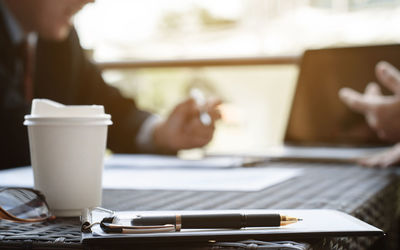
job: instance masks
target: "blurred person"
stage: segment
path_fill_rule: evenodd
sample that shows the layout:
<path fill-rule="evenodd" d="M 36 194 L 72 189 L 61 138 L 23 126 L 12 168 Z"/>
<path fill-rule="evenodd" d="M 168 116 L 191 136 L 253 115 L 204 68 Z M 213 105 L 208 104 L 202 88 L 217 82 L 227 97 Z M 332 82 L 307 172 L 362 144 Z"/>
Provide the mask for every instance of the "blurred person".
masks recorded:
<path fill-rule="evenodd" d="M 193 99 L 188 99 L 177 105 L 168 118 L 164 120 L 137 108 L 134 101 L 123 97 L 118 90 L 106 84 L 96 66 L 86 57 L 80 45 L 77 34 L 72 25 L 72 18 L 85 4 L 95 1 L 82 0 L 0 0 L 0 112 L 2 119 L 0 125 L 0 169 L 29 164 L 29 147 L 26 127 L 23 126 L 24 115 L 30 113 L 31 98 L 47 98 L 68 105 L 88 105 L 95 104 L 104 105 L 106 113 L 111 114 L 114 125 L 109 128 L 108 147 L 116 153 L 176 153 L 178 150 L 204 146 L 211 140 L 214 130 L 214 123 L 220 116 L 217 106 L 221 103 L 217 100 L 209 100 L 205 106 L 212 119 L 210 125 L 203 125 L 199 118 L 199 108 Z"/>
<path fill-rule="evenodd" d="M 363 94 L 348 88 L 344 88 L 340 90 L 339 95 L 342 100 L 348 107 L 354 111 L 364 115 L 368 124 L 377 134 L 381 139 L 395 143 L 400 141 L 400 72 L 393 65 L 383 61 L 376 64 L 375 71 L 377 78 L 383 86 L 390 90 L 394 94 L 389 96 L 382 94 L 380 86 L 373 82 L 368 84 Z M 390 149 L 384 152 L 361 159 L 359 163 L 366 166 L 373 166 L 386 167 L 400 163 L 400 142 Z"/>

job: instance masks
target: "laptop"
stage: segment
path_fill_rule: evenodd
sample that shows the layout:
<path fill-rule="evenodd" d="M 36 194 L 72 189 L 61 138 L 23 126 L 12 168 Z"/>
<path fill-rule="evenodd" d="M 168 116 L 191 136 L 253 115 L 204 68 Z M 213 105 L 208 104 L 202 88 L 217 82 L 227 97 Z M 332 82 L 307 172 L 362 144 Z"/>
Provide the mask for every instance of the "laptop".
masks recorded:
<path fill-rule="evenodd" d="M 366 86 L 371 81 L 377 82 L 375 75 L 375 66 L 379 61 L 384 60 L 400 68 L 400 45 L 377 45 L 373 46 L 336 48 L 331 48 L 305 51 L 301 61 L 299 74 L 284 139 L 284 146 L 269 150 L 268 155 L 275 158 L 301 160 L 318 160 L 347 161 L 386 149 L 390 146 L 387 142 L 380 140 L 365 122 L 364 116 L 353 112 L 341 102 L 338 96 L 338 91 L 343 87 L 349 87 L 363 93 Z M 391 94 L 387 90 L 383 89 L 385 94 Z"/>

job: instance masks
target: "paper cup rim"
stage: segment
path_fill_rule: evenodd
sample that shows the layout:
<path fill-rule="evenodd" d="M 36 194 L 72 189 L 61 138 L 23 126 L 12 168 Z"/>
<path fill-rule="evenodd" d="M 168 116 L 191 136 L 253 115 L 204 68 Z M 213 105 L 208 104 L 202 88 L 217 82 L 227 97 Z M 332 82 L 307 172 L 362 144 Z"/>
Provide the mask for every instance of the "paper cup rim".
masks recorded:
<path fill-rule="evenodd" d="M 107 114 L 105 114 L 100 116 L 84 117 L 46 117 L 27 115 L 25 116 L 25 120 L 23 124 L 27 126 L 35 126 L 50 125 L 60 125 L 69 126 L 73 125 L 77 126 L 82 125 L 82 126 L 89 125 L 112 125 L 111 116 Z"/>
<path fill-rule="evenodd" d="M 107 114 L 100 114 L 102 115 L 84 116 L 72 116 L 68 117 L 58 116 L 44 116 L 30 115 L 26 115 L 24 116 L 25 120 L 68 120 L 92 120 L 107 119 L 111 119 L 111 115 Z"/>

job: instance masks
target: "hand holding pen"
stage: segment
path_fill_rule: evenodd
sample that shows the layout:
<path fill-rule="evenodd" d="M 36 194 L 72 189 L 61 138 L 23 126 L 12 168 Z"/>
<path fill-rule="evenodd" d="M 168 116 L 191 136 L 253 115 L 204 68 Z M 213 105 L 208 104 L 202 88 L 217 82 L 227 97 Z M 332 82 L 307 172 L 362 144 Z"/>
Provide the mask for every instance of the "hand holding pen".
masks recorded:
<path fill-rule="evenodd" d="M 195 97 L 189 98 L 176 106 L 167 119 L 159 123 L 154 130 L 154 144 L 158 150 L 159 149 L 172 153 L 182 149 L 187 149 L 206 146 L 205 145 L 211 141 L 215 128 L 215 121 L 221 118 L 221 116 L 218 107 L 222 102 L 218 99 L 212 99 L 206 100 L 202 94 L 194 93 Z"/>
<path fill-rule="evenodd" d="M 212 119 L 210 115 L 207 110 L 206 103 L 207 105 L 206 99 L 202 91 L 197 88 L 192 88 L 190 92 L 190 96 L 194 99 L 199 109 L 200 113 L 199 119 L 204 126 L 210 126 L 212 122 Z"/>

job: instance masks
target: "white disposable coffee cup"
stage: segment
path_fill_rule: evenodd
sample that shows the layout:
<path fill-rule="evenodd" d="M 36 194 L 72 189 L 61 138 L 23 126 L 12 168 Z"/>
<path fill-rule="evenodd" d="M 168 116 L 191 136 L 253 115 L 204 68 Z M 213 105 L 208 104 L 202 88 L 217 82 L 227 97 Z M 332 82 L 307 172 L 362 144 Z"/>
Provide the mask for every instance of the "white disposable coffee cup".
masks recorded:
<path fill-rule="evenodd" d="M 93 106 L 93 108 L 101 108 L 103 112 L 84 112 L 77 106 L 71 107 L 62 105 L 59 112 L 55 115 L 44 112 L 45 116 L 34 112 L 30 115 L 26 115 L 24 124 L 28 126 L 28 130 L 31 160 L 34 176 L 34 187 L 42 192 L 45 196 L 51 210 L 56 216 L 79 216 L 82 209 L 101 205 L 103 160 L 106 146 L 107 132 L 108 125 L 112 124 L 110 115 L 105 114 L 102 106 Z M 90 106 L 83 106 L 90 111 Z"/>

